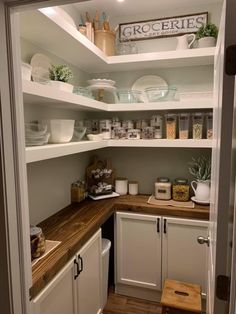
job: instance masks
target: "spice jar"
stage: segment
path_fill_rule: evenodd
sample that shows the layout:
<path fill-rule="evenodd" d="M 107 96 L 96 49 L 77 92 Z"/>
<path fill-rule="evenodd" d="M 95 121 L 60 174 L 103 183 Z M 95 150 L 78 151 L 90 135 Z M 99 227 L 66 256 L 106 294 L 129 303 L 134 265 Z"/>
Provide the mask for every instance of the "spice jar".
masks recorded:
<path fill-rule="evenodd" d="M 182 113 L 180 114 L 179 115 L 179 139 L 188 139 L 189 137 L 189 114 L 187 113 Z"/>
<path fill-rule="evenodd" d="M 184 202 L 189 200 L 189 192 L 190 188 L 188 184 L 188 180 L 187 179 L 177 178 L 179 179 L 175 179 L 172 189 L 173 191 L 172 196 L 174 201 L 180 201 Z"/>
<path fill-rule="evenodd" d="M 31 227 L 30 230 L 31 249 L 31 258 L 32 260 L 39 257 L 45 253 L 46 247 L 45 242 L 45 238 L 43 234 L 42 229 L 38 227 Z"/>
<path fill-rule="evenodd" d="M 140 137 L 141 131 L 138 129 L 129 129 L 127 132 L 127 139 L 140 139 Z"/>
<path fill-rule="evenodd" d="M 206 116 L 206 121 L 207 137 L 206 135 L 207 139 L 212 139 L 213 137 L 213 115 L 212 113 L 208 113 Z"/>
<path fill-rule="evenodd" d="M 166 138 L 169 139 L 176 139 L 176 124 L 177 126 L 176 118 L 176 114 L 167 114 L 165 115 L 166 121 Z"/>
<path fill-rule="evenodd" d="M 194 113 L 192 118 L 193 120 L 193 139 L 202 139 L 203 131 L 203 126 L 204 114 L 202 113 Z"/>
<path fill-rule="evenodd" d="M 170 200 L 171 198 L 171 183 L 169 179 L 165 177 L 159 177 L 161 178 L 157 178 L 157 182 L 155 184 L 155 198 L 161 200 Z"/>
<path fill-rule="evenodd" d="M 154 139 L 154 128 L 152 127 L 144 127 L 142 130 L 142 139 Z"/>

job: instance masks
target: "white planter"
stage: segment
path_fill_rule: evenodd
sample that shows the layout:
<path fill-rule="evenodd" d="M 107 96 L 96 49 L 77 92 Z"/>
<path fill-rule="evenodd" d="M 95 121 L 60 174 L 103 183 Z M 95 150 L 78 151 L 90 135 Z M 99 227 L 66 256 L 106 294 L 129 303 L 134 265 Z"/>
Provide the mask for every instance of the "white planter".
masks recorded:
<path fill-rule="evenodd" d="M 59 81 L 52 81 L 51 79 L 50 84 L 50 85 L 58 89 L 63 91 L 72 93 L 73 91 L 73 85 L 71 85 L 71 84 Z"/>
<path fill-rule="evenodd" d="M 198 46 L 199 48 L 212 47 L 216 46 L 216 38 L 214 37 L 205 37 L 198 40 Z"/>

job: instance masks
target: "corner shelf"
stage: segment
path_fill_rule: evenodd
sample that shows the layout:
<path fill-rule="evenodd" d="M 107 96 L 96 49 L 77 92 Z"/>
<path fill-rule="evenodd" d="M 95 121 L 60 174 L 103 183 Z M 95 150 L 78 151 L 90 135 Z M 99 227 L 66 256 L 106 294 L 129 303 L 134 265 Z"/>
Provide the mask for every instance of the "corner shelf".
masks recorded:
<path fill-rule="evenodd" d="M 26 163 L 30 163 L 49 159 L 65 156 L 79 153 L 94 150 L 103 148 L 107 147 L 107 142 L 105 141 L 83 141 L 79 142 L 74 142 L 62 144 L 50 144 L 42 146 L 26 147 Z"/>
<path fill-rule="evenodd" d="M 145 148 L 149 147 L 176 148 L 212 148 L 212 140 L 202 139 L 198 140 L 192 139 L 183 140 L 179 139 L 169 140 L 171 139 L 142 139 L 140 140 L 109 140 L 108 143 L 108 147 L 140 147 Z"/>
<path fill-rule="evenodd" d="M 42 105 L 58 107 L 65 109 L 94 111 L 92 110 L 102 111 L 107 110 L 107 104 L 79 95 L 72 93 L 65 92 L 54 88 L 45 84 L 42 84 L 30 81 L 23 81 L 23 95 L 24 103 L 32 105 Z"/>
<path fill-rule="evenodd" d="M 154 68 L 165 68 L 190 66 L 209 65 L 213 65 L 214 61 L 215 48 L 187 49 L 186 50 L 153 52 L 118 56 L 107 56 L 75 28 L 66 21 L 52 8 L 46 8 L 33 11 L 24 12 L 20 14 L 21 37 L 29 41 L 45 50 L 50 52 L 85 71 L 89 73 L 95 73 L 123 71 L 137 70 Z"/>
<path fill-rule="evenodd" d="M 121 103 L 109 104 L 79 95 L 58 90 L 50 86 L 30 81 L 23 81 L 23 91 L 24 103 L 29 104 L 32 106 L 40 105 L 51 106 L 65 109 L 85 111 L 96 111 L 119 112 L 151 111 L 170 110 L 186 110 L 209 109 L 213 109 L 213 99 L 208 97 L 204 98 L 199 98 L 186 100 L 140 103 Z"/>
<path fill-rule="evenodd" d="M 195 140 L 191 139 L 185 140 L 178 140 L 180 139 L 173 140 L 162 139 L 158 140 L 118 140 L 86 141 L 76 142 L 61 144 L 50 144 L 42 146 L 26 147 L 26 163 L 30 163 L 50 159 L 70 155 L 93 150 L 109 147 L 139 147 L 143 148 L 154 147 L 177 148 L 212 148 L 212 141 L 204 139 L 202 140 Z"/>

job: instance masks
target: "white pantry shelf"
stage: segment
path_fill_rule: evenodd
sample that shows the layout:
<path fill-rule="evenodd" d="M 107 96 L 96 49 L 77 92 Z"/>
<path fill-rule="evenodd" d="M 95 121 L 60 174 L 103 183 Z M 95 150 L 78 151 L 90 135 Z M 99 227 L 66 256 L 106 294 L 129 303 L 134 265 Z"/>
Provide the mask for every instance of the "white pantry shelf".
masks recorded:
<path fill-rule="evenodd" d="M 154 102 L 144 103 L 125 103 L 107 104 L 103 102 L 94 100 L 83 96 L 61 91 L 50 86 L 30 81 L 23 81 L 23 89 L 24 103 L 29 104 L 33 106 L 43 105 L 56 107 L 66 109 L 85 111 L 100 111 L 117 112 L 148 111 L 171 110 L 185 110 L 208 109 L 213 109 L 213 99 L 209 97 L 192 99 L 187 100 L 173 101 Z"/>
<path fill-rule="evenodd" d="M 145 147 L 155 147 L 176 148 L 211 148 L 212 146 L 212 142 L 211 140 L 203 139 L 199 140 L 189 139 L 185 140 L 177 139 L 173 140 L 167 139 L 150 139 L 144 140 L 146 139 L 142 139 L 140 140 L 109 140 L 108 143 L 108 147 L 140 147 L 144 148 Z"/>
<path fill-rule="evenodd" d="M 174 101 L 151 102 L 145 103 L 124 103 L 108 104 L 108 111 L 111 112 L 123 112 L 128 111 L 126 112 L 135 111 L 153 111 L 176 110 L 186 110 L 209 109 L 213 109 L 213 98 L 199 98 L 186 100 Z"/>
<path fill-rule="evenodd" d="M 190 66 L 209 65 L 213 65 L 214 61 L 215 47 L 196 49 L 190 49 L 174 51 L 166 51 L 116 56 L 107 56 L 83 35 L 66 21 L 52 8 L 46 8 L 41 10 L 29 11 L 20 14 L 21 37 L 29 41 L 45 50 L 50 52 L 85 71 L 91 73 L 95 73 L 119 71 L 125 71 L 155 68 L 164 68 Z"/>
<path fill-rule="evenodd" d="M 43 105 L 57 107 L 65 109 L 79 110 L 94 111 L 94 110 L 101 111 L 107 110 L 107 104 L 79 95 L 72 93 L 62 91 L 48 85 L 34 82 L 30 81 L 23 81 L 23 87 L 22 85 L 24 103 L 32 105 Z"/>
<path fill-rule="evenodd" d="M 212 148 L 212 141 L 204 139 L 202 140 L 192 140 L 194 139 L 182 140 L 177 139 L 175 140 L 162 139 L 158 140 L 119 140 L 87 141 L 75 142 L 71 143 L 59 144 L 50 144 L 42 146 L 26 147 L 26 163 L 30 163 L 45 160 L 79 153 L 99 149 L 109 147 L 139 147 L 143 148 L 154 147 L 177 148 Z"/>
<path fill-rule="evenodd" d="M 50 144 L 42 146 L 26 147 L 26 163 L 28 163 L 40 161 L 55 158 L 74 154 L 93 150 L 100 149 L 108 146 L 106 141 L 82 141 L 80 142 L 74 142 L 62 144 Z"/>

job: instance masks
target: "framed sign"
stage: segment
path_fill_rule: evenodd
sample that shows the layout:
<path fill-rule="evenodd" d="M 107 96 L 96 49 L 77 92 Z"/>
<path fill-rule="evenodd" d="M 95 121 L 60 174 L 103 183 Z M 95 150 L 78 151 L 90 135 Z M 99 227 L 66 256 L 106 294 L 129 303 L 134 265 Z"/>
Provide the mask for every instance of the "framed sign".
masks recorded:
<path fill-rule="evenodd" d="M 208 12 L 204 12 L 195 14 L 180 16 L 165 18 L 149 20 L 137 22 L 125 23 L 119 24 L 119 37 L 121 42 L 127 41 L 129 40 L 134 41 L 141 40 L 158 38 L 167 37 L 172 37 L 186 34 L 191 33 L 196 33 L 200 27 L 207 24 L 208 20 Z"/>

